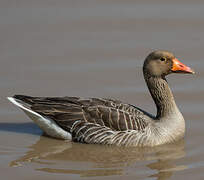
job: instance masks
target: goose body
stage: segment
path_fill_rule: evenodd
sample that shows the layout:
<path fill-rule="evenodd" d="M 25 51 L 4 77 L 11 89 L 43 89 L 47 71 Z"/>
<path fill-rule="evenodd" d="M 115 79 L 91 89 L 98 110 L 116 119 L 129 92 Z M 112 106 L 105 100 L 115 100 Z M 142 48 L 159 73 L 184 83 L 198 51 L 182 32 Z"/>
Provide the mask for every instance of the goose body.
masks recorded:
<path fill-rule="evenodd" d="M 172 93 L 165 78 L 165 76 L 173 72 L 194 73 L 191 69 L 178 61 L 173 54 L 165 51 L 156 51 L 149 54 L 144 62 L 143 71 L 146 82 L 150 92 L 157 107 L 157 115 L 154 116 L 133 105 L 116 100 L 103 98 L 86 98 L 88 99 L 77 97 L 33 97 L 21 95 L 17 95 L 8 98 L 11 102 L 21 108 L 46 134 L 55 138 L 90 144 L 103 144 L 123 146 L 154 146 L 172 142 L 180 139 L 184 137 L 185 129 L 185 122 L 181 113 L 177 107 Z"/>

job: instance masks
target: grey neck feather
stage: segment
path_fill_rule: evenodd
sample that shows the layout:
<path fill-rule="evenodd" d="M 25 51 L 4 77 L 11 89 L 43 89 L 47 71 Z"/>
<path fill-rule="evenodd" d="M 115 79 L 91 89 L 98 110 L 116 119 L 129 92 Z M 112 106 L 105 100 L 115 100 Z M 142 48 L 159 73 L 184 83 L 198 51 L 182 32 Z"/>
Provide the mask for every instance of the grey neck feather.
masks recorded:
<path fill-rule="evenodd" d="M 157 114 L 156 119 L 158 119 L 159 120 L 164 118 L 165 117 L 170 117 L 174 115 L 179 112 L 178 108 L 177 107 L 172 93 L 169 87 L 166 79 L 161 77 L 152 77 L 144 76 L 149 90 L 152 97 L 156 105 L 157 109 Z"/>

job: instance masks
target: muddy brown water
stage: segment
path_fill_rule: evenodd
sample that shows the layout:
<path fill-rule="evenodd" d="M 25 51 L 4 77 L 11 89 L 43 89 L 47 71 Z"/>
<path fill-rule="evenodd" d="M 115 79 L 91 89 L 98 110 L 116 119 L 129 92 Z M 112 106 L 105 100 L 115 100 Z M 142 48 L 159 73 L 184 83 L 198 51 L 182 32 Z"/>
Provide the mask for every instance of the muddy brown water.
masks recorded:
<path fill-rule="evenodd" d="M 160 1 L 136 1 L 128 0 L 124 1 L 102 0 L 97 1 L 91 0 L 66 1 L 34 0 L 27 1 L 23 0 L 1 0 L 0 5 L 0 78 L 0 175 L 2 180 L 11 179 L 50 179 L 146 179 L 156 179 L 160 180 L 173 179 L 204 179 L 204 145 L 203 141 L 204 133 L 204 60 L 203 56 L 204 44 L 204 2 L 200 0 L 190 1 Z M 169 75 L 168 80 L 173 91 L 178 105 L 186 120 L 186 134 L 185 139 L 170 145 L 146 149 L 81 144 L 57 140 L 43 136 L 42 131 L 27 117 L 22 112 L 7 101 L 6 97 L 15 94 L 25 94 L 35 96 L 61 96 L 110 97 L 119 99 L 136 105 L 150 112 L 155 114 L 155 107 L 144 82 L 142 74 L 142 64 L 146 54 L 155 49 L 164 49 L 174 52 L 181 61 L 195 69 L 197 75 Z"/>

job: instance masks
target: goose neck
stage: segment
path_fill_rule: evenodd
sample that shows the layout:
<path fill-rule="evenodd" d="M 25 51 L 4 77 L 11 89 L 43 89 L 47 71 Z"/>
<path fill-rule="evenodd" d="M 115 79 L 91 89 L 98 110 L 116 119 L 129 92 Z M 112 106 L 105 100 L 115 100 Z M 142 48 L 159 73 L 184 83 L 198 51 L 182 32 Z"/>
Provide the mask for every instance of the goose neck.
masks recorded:
<path fill-rule="evenodd" d="M 179 111 L 177 107 L 171 90 L 168 85 L 167 80 L 163 77 L 145 77 L 146 82 L 151 95 L 156 105 L 157 109 L 157 114 L 156 119 L 160 119 L 167 116 L 171 116 L 178 112 Z"/>

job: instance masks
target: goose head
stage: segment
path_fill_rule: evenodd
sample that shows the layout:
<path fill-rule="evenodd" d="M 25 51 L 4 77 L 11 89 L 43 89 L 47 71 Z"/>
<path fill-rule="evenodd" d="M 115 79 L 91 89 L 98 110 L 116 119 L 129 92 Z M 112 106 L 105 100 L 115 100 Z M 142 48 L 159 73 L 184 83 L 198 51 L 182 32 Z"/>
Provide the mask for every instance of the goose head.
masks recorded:
<path fill-rule="evenodd" d="M 143 69 L 143 71 L 146 76 L 155 77 L 164 77 L 169 74 L 174 73 L 183 73 L 194 74 L 195 72 L 189 67 L 180 62 L 172 53 L 165 51 L 154 51 L 147 56 L 144 62 Z"/>

